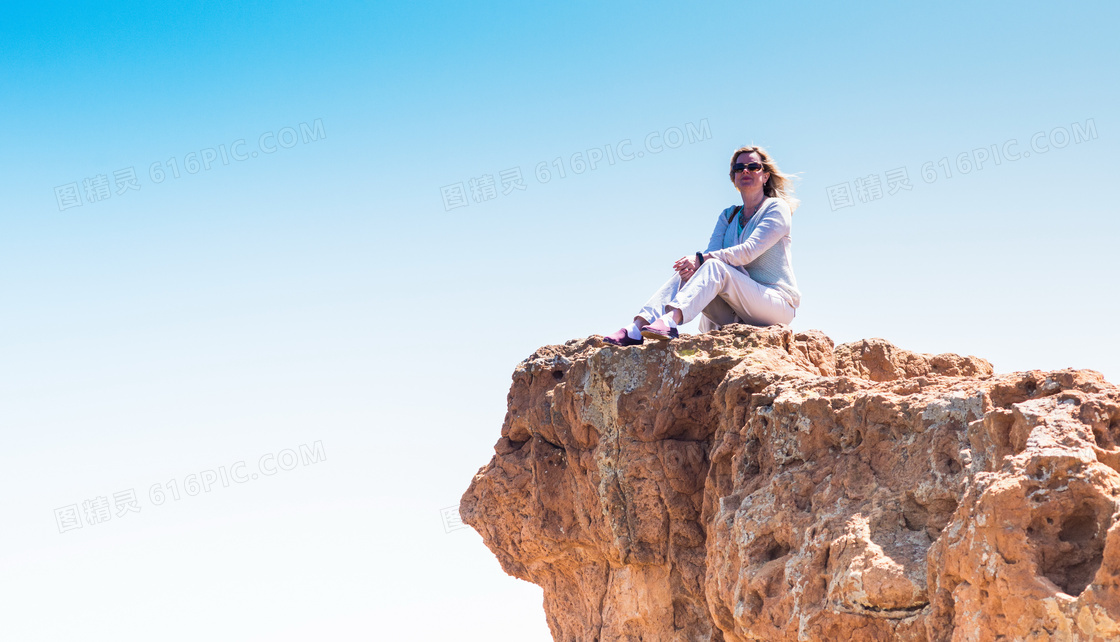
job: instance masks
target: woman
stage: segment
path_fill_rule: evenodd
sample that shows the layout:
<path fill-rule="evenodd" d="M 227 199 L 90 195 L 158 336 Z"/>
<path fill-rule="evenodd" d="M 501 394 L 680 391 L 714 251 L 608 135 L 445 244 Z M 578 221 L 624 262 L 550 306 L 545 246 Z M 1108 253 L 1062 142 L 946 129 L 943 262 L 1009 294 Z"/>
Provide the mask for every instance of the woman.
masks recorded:
<path fill-rule="evenodd" d="M 731 157 L 730 178 L 742 197 L 742 206 L 729 207 L 720 214 L 706 250 L 680 259 L 673 266 L 676 273 L 646 304 L 631 324 L 603 338 L 607 343 L 623 346 L 643 344 L 644 339 L 669 340 L 678 337 L 677 327 L 703 314 L 700 326 L 702 332 L 735 322 L 757 325 L 790 324 L 801 301 L 792 269 L 790 231 L 793 211 L 800 202 L 794 198 L 790 177 L 782 173 L 764 149 L 755 145 L 737 149 Z"/>

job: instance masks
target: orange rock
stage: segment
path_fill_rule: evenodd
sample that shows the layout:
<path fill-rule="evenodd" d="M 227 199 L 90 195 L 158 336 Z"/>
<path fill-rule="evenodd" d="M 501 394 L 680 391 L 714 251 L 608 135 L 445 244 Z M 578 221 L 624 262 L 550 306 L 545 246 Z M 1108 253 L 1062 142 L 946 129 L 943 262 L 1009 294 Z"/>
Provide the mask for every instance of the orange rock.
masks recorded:
<path fill-rule="evenodd" d="M 516 368 L 495 456 L 475 477 L 461 501 L 460 515 L 479 532 L 509 574 L 543 586 L 546 618 L 556 640 L 725 640 L 1120 640 L 1120 391 L 1091 370 L 994 374 L 989 363 L 972 356 L 912 354 L 877 338 L 838 346 L 821 333 L 735 326 L 663 344 L 617 349 L 594 337 L 540 349 Z"/>

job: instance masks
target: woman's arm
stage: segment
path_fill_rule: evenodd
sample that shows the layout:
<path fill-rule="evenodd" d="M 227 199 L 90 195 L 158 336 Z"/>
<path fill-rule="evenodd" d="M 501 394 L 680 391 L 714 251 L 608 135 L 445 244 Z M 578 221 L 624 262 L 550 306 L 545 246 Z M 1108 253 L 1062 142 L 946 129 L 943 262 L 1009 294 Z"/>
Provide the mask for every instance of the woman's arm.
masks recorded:
<path fill-rule="evenodd" d="M 716 226 L 711 236 L 708 246 L 704 251 L 705 254 L 713 250 L 717 250 L 721 248 L 724 235 L 729 224 L 728 217 L 728 213 L 735 208 L 733 207 L 726 209 L 720 213 Z M 682 258 L 675 262 L 673 268 L 681 277 L 682 283 L 688 281 L 700 265 L 693 254 Z"/>
<path fill-rule="evenodd" d="M 728 213 L 736 208 L 730 207 L 721 212 L 718 219 L 707 248 L 703 252 L 705 255 L 712 250 L 721 248 L 724 235 L 729 224 L 728 217 Z M 699 267 L 700 261 L 698 261 L 695 255 L 683 257 L 675 262 L 673 268 L 680 275 L 682 283 L 687 282 Z"/>
<path fill-rule="evenodd" d="M 764 212 L 760 221 L 750 235 L 743 243 L 724 249 L 710 251 L 705 255 L 728 264 L 737 266 L 749 264 L 791 232 L 791 214 L 788 206 L 782 199 L 775 199 L 774 203 L 770 204 Z"/>
<path fill-rule="evenodd" d="M 704 251 L 706 253 L 721 249 L 724 236 L 727 228 L 729 224 L 727 215 L 734 207 L 723 210 L 720 214 L 718 220 L 707 247 Z"/>

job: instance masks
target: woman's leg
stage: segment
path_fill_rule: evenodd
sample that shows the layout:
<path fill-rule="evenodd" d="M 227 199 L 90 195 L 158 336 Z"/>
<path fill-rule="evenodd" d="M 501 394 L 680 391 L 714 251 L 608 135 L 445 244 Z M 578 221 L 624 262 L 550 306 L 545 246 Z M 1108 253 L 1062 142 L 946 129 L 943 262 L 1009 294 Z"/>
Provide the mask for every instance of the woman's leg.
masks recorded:
<path fill-rule="evenodd" d="M 787 324 L 794 318 L 796 310 L 784 300 L 778 291 L 754 281 L 747 275 L 717 260 L 710 260 L 705 262 L 687 283 L 679 289 L 673 300 L 664 306 L 669 310 L 674 311 L 682 323 L 689 322 L 703 311 L 718 297 L 723 299 L 741 320 L 748 323 L 760 325 Z"/>
<path fill-rule="evenodd" d="M 717 295 L 703 310 L 699 318 L 699 332 L 704 333 L 719 329 L 723 326 L 740 322 L 740 320 L 735 310 L 721 297 Z"/>
<path fill-rule="evenodd" d="M 674 299 L 681 286 L 679 274 L 675 274 L 663 286 L 656 291 L 634 318 L 633 324 L 608 335 L 604 336 L 603 340 L 609 344 L 623 347 L 643 343 L 643 337 L 641 333 L 645 327 L 665 314 L 665 305 Z"/>
<path fill-rule="evenodd" d="M 634 321 L 640 328 L 658 319 L 666 313 L 665 306 L 673 301 L 681 287 L 680 274 L 675 274 L 653 294 L 639 312 Z"/>

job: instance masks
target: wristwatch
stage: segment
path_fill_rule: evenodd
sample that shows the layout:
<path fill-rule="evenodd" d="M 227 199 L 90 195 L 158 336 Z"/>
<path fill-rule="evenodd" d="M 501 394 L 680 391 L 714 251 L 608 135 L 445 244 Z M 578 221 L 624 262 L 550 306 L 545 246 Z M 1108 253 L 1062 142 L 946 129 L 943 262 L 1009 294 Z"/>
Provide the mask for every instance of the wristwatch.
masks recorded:
<path fill-rule="evenodd" d="M 698 267 L 703 264 L 704 260 L 705 260 L 704 257 L 703 253 L 698 251 L 699 252 L 696 252 L 697 263 L 697 267 Z"/>

